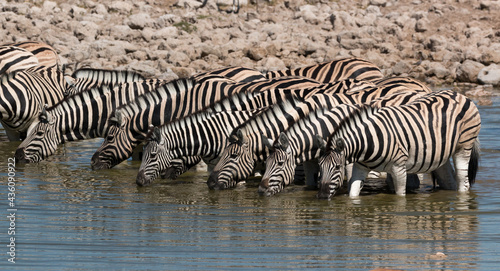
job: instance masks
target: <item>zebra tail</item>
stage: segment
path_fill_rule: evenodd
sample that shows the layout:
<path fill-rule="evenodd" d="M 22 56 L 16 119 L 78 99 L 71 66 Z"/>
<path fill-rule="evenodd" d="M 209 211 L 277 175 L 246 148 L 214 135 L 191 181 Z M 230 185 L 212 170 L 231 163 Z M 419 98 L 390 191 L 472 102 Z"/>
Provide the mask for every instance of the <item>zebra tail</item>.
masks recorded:
<path fill-rule="evenodd" d="M 468 170 L 468 178 L 471 185 L 475 183 L 476 176 L 478 169 L 479 165 L 480 149 L 479 139 L 476 139 L 473 146 L 471 153 Z"/>

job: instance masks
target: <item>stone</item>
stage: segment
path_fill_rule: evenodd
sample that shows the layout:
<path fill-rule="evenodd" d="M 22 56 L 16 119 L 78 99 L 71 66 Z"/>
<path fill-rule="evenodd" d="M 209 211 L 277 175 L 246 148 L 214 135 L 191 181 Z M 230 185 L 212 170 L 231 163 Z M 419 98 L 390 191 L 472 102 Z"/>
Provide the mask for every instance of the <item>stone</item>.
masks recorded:
<path fill-rule="evenodd" d="M 487 66 L 480 70 L 480 71 L 477 77 L 479 83 L 482 84 L 500 85 L 500 65 L 494 64 L 490 64 L 492 65 Z"/>
<path fill-rule="evenodd" d="M 478 62 L 470 60 L 465 60 L 457 69 L 456 75 L 459 82 L 463 82 L 476 83 L 478 75 L 481 69 L 484 68 L 484 65 Z"/>

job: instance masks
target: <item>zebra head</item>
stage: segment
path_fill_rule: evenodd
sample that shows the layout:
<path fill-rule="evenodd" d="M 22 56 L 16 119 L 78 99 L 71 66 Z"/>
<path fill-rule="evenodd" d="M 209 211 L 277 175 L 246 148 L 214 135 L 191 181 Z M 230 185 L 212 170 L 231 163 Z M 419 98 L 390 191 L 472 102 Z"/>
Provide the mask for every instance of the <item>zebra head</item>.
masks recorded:
<path fill-rule="evenodd" d="M 16 161 L 27 163 L 37 163 L 54 153 L 62 139 L 57 134 L 54 116 L 46 111 L 47 106 L 45 106 L 40 113 L 38 120 L 33 122 L 28 130 L 26 139 L 20 144 L 15 153 Z"/>
<path fill-rule="evenodd" d="M 324 139 L 320 136 L 316 135 L 315 139 L 321 151 L 321 154 L 318 160 L 320 170 L 319 191 L 317 197 L 327 199 L 331 198 L 342 185 L 345 171 L 345 143 L 343 139 L 339 138 L 329 141 L 328 146 Z"/>
<path fill-rule="evenodd" d="M 160 174 L 163 171 L 170 167 L 173 156 L 172 154 L 166 146 L 165 142 L 162 138 L 161 131 L 159 127 L 154 127 L 151 132 L 149 138 L 146 143 L 144 147 L 142 161 L 136 181 L 138 185 L 142 186 L 151 184 L 153 180 L 157 178 Z"/>
<path fill-rule="evenodd" d="M 262 135 L 262 139 L 267 148 L 271 151 L 266 161 L 266 169 L 258 189 L 259 193 L 265 194 L 267 196 L 273 195 L 283 190 L 284 186 L 292 182 L 294 175 L 296 165 L 294 156 L 291 149 L 288 138 L 284 133 L 281 133 L 278 139 L 274 143 L 264 135 Z"/>
<path fill-rule="evenodd" d="M 238 129 L 230 135 L 228 139 L 230 144 L 226 147 L 220 156 L 220 159 L 214 168 L 208 179 L 207 184 L 210 189 L 224 189 L 234 187 L 238 181 L 248 178 L 253 171 L 255 164 L 255 159 L 250 147 L 248 137 L 243 135 L 241 129 Z"/>
<path fill-rule="evenodd" d="M 115 116 L 111 117 L 109 127 L 105 136 L 104 137 L 104 141 L 92 157 L 91 164 L 93 170 L 106 169 L 112 168 L 132 155 L 135 146 L 131 146 L 131 142 L 129 139 L 129 134 L 127 133 L 130 122 L 128 118 L 124 117 L 119 111 L 116 111 Z"/>

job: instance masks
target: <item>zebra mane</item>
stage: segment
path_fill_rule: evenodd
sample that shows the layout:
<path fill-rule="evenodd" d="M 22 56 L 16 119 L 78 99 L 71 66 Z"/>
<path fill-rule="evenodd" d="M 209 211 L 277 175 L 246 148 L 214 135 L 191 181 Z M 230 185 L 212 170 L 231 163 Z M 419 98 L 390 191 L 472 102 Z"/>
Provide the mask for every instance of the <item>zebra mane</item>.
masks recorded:
<path fill-rule="evenodd" d="M 99 79 L 103 81 L 109 81 L 112 77 L 121 78 L 132 78 L 135 80 L 143 80 L 146 78 L 138 72 L 127 70 L 114 70 L 98 69 L 86 68 L 82 68 L 77 70 L 72 73 L 71 77 L 76 78 L 86 78 Z"/>
<path fill-rule="evenodd" d="M 347 128 L 347 126 L 353 122 L 364 122 L 364 119 L 369 119 L 378 112 L 380 108 L 370 106 L 369 104 L 362 104 L 358 105 L 353 105 L 354 110 L 351 112 L 339 122 L 337 129 L 330 135 L 328 139 L 326 148 L 327 150 L 331 149 L 334 145 L 334 141 L 342 131 Z"/>

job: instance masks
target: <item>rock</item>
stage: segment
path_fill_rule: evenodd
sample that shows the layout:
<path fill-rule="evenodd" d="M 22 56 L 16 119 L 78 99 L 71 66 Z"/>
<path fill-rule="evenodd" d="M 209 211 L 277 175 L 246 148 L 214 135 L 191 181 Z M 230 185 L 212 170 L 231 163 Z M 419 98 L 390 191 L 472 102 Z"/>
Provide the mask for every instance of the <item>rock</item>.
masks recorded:
<path fill-rule="evenodd" d="M 465 60 L 457 69 L 456 75 L 459 82 L 465 82 L 476 83 L 479 72 L 484 66 L 483 64 L 470 60 Z"/>
<path fill-rule="evenodd" d="M 127 24 L 131 29 L 142 29 L 146 27 L 147 26 L 152 24 L 152 22 L 150 18 L 150 15 L 145 13 L 138 13 L 140 14 L 136 14 L 129 16 Z"/>
<path fill-rule="evenodd" d="M 500 65 L 492 64 L 488 66 L 481 69 L 477 77 L 479 83 L 482 84 L 500 85 Z"/>

